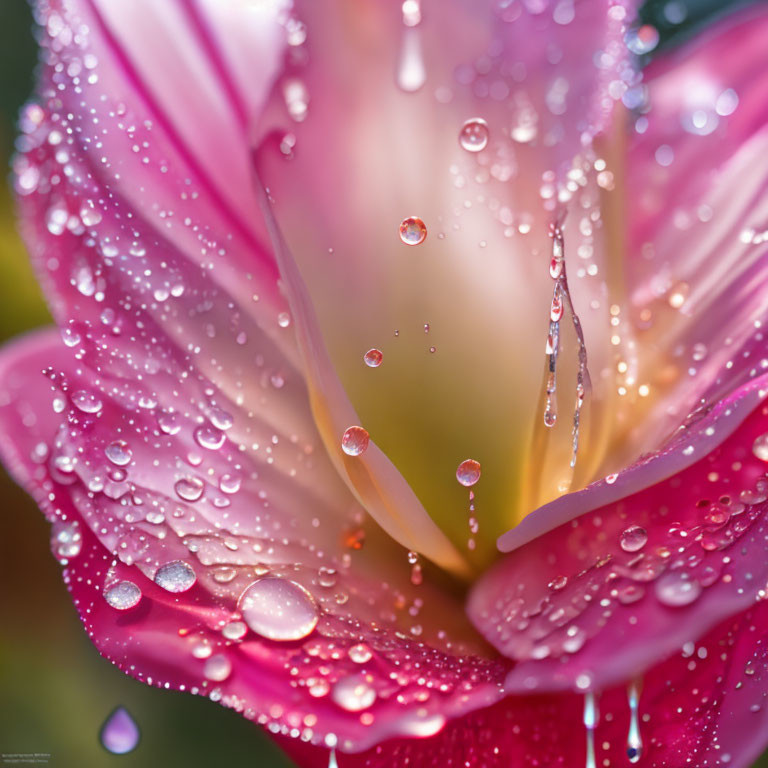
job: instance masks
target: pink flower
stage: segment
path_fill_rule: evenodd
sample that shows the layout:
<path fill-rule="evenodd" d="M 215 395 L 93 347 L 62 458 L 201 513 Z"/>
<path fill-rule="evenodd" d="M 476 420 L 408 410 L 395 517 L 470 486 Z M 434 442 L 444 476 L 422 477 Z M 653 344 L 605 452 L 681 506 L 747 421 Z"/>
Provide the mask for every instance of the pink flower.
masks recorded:
<path fill-rule="evenodd" d="M 24 109 L 15 174 L 23 231 L 61 333 L 36 333 L 5 350 L 0 365 L 3 460 L 52 522 L 52 546 L 84 625 L 101 653 L 142 682 L 207 696 L 267 727 L 302 766 L 388 766 L 618 766 L 747 766 L 765 744 L 768 418 L 765 344 L 768 145 L 768 13 L 749 9 L 638 74 L 624 42 L 641 51 L 652 30 L 630 31 L 631 9 L 614 0 L 387 2 L 288 2 L 284 0 L 50 0 L 39 3 L 43 57 L 37 101 Z"/>

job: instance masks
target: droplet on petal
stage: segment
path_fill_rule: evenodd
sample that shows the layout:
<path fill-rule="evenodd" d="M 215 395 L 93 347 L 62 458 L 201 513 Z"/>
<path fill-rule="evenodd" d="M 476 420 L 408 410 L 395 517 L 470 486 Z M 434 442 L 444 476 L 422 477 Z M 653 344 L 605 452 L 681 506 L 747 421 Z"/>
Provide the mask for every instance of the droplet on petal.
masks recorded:
<path fill-rule="evenodd" d="M 753 454 L 762 461 L 768 462 L 768 432 L 758 437 L 754 442 L 752 448 Z"/>
<path fill-rule="evenodd" d="M 331 694 L 332 700 L 343 709 L 352 712 L 362 711 L 369 708 L 375 701 L 377 697 L 376 691 L 370 684 L 365 675 L 355 675 L 340 679 L 334 684 Z"/>
<path fill-rule="evenodd" d="M 479 462 L 468 458 L 460 463 L 456 471 L 456 477 L 459 483 L 467 488 L 473 486 L 479 481 L 481 474 L 481 466 Z"/>
<path fill-rule="evenodd" d="M 204 482 L 199 478 L 191 476 L 178 480 L 175 484 L 174 488 L 178 496 L 185 501 L 192 502 L 199 500 L 203 494 L 204 488 Z"/>
<path fill-rule="evenodd" d="M 232 670 L 232 664 L 225 654 L 215 654 L 206 660 L 204 668 L 204 676 L 209 680 L 220 682 L 228 678 Z"/>
<path fill-rule="evenodd" d="M 112 584 L 104 590 L 103 594 L 106 601 L 111 607 L 117 610 L 127 610 L 136 606 L 140 601 L 142 597 L 142 593 L 139 587 L 131 581 L 126 580 L 122 580 Z"/>
<path fill-rule="evenodd" d="M 319 609 L 313 597 L 304 587 L 293 581 L 275 576 L 269 576 L 258 580 L 245 589 L 239 600 L 239 609 L 244 620 L 250 629 L 265 638 L 276 641 L 292 641 L 301 639 L 309 635 L 316 627 L 319 617 Z"/>
<path fill-rule="evenodd" d="M 107 719 L 102 727 L 100 734 L 100 740 L 105 749 L 114 754 L 126 754 L 136 748 L 140 739 L 140 733 L 136 723 L 124 707 L 118 707 Z"/>
<path fill-rule="evenodd" d="M 372 368 L 376 368 L 380 366 L 383 360 L 383 353 L 379 350 L 375 348 L 371 348 L 364 354 L 364 361 L 367 366 Z"/>
<path fill-rule="evenodd" d="M 350 456 L 358 456 L 362 454 L 367 450 L 369 443 L 369 433 L 363 427 L 357 426 L 351 426 L 343 434 L 341 443 L 343 452 Z"/>
<path fill-rule="evenodd" d="M 197 579 L 194 569 L 187 563 L 178 559 L 160 567 L 155 574 L 154 580 L 157 585 L 169 592 L 178 593 L 184 592 L 190 589 L 195 583 Z"/>
<path fill-rule="evenodd" d="M 116 440 L 105 447 L 105 455 L 110 462 L 118 466 L 124 466 L 130 463 L 132 457 L 132 453 L 126 442 L 122 440 Z"/>
<path fill-rule="evenodd" d="M 473 118 L 466 121 L 462 127 L 459 136 L 459 142 L 462 148 L 470 152 L 480 152 L 487 146 L 489 139 L 489 130 L 486 121 L 481 118 Z"/>
<path fill-rule="evenodd" d="M 687 572 L 680 570 L 666 572 L 655 583 L 655 593 L 658 600 L 665 605 L 672 607 L 679 607 L 691 604 L 700 596 L 702 589 L 700 582 L 690 576 Z"/>
<path fill-rule="evenodd" d="M 417 217 L 408 217 L 402 221 L 399 228 L 400 240 L 407 245 L 413 246 L 421 244 L 426 239 L 427 233 L 427 229 L 425 224 L 421 218 Z"/>
<path fill-rule="evenodd" d="M 646 530 L 640 526 L 636 525 L 632 525 L 623 531 L 620 537 L 620 545 L 623 550 L 627 552 L 636 552 L 644 547 L 648 538 Z"/>

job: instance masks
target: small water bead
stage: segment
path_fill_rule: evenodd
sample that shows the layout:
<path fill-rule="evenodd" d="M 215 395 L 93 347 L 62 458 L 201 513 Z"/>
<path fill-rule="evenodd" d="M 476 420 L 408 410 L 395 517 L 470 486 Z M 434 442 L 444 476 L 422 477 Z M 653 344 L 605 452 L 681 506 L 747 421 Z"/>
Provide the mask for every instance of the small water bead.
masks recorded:
<path fill-rule="evenodd" d="M 55 556 L 60 559 L 65 559 L 76 557 L 80 552 L 82 548 L 82 536 L 79 529 L 79 525 L 75 522 L 58 521 L 52 525 L 51 534 L 51 549 Z"/>
<path fill-rule="evenodd" d="M 178 496 L 182 499 L 189 502 L 194 502 L 198 500 L 202 497 L 205 483 L 198 477 L 191 476 L 180 479 L 175 483 L 174 488 Z"/>
<path fill-rule="evenodd" d="M 107 458 L 110 462 L 118 466 L 125 466 L 131 462 L 132 458 L 132 453 L 126 441 L 122 440 L 116 440 L 105 447 L 104 451 Z"/>
<path fill-rule="evenodd" d="M 286 328 L 290 326 L 291 319 L 289 312 L 281 312 L 278 316 L 278 325 L 282 328 Z"/>
<path fill-rule="evenodd" d="M 647 542 L 648 538 L 646 530 L 640 526 L 636 525 L 631 525 L 621 533 L 620 540 L 620 547 L 626 552 L 636 552 L 643 548 Z"/>
<path fill-rule="evenodd" d="M 126 580 L 122 580 L 108 586 L 103 593 L 104 598 L 111 607 L 117 610 L 128 610 L 138 605 L 142 598 L 142 593 L 140 588 L 133 582 Z"/>
<path fill-rule="evenodd" d="M 362 454 L 367 450 L 369 443 L 369 433 L 363 428 L 359 426 L 351 426 L 343 433 L 341 444 L 343 452 L 350 456 L 358 456 Z"/>
<path fill-rule="evenodd" d="M 383 353 L 379 349 L 371 348 L 364 354 L 364 361 L 367 366 L 371 368 L 376 368 L 380 366 L 383 360 Z"/>
<path fill-rule="evenodd" d="M 467 459 L 460 463 L 456 471 L 456 477 L 461 486 L 468 487 L 474 486 L 479 481 L 481 474 L 481 467 L 480 463 L 472 459 Z"/>
<path fill-rule="evenodd" d="M 197 428 L 194 433 L 195 440 L 200 446 L 209 450 L 218 450 L 223 446 L 226 439 L 225 434 L 217 428 L 206 425 L 202 425 Z"/>
<path fill-rule="evenodd" d="M 343 678 L 334 684 L 331 693 L 332 700 L 344 710 L 352 712 L 359 712 L 370 708 L 378 697 L 375 690 L 371 685 L 366 675 L 355 675 Z"/>
<path fill-rule="evenodd" d="M 140 732 L 136 723 L 124 707 L 118 707 L 107 719 L 102 727 L 100 734 L 100 740 L 105 749 L 114 754 L 126 754 L 136 748 L 140 739 Z"/>
<path fill-rule="evenodd" d="M 204 666 L 204 676 L 209 680 L 220 682 L 225 680 L 230 676 L 232 669 L 232 665 L 228 657 L 223 654 L 215 654 L 207 659 Z"/>
<path fill-rule="evenodd" d="M 75 406 L 84 413 L 93 414 L 97 413 L 101 410 L 103 405 L 99 396 L 94 393 L 83 390 L 78 390 L 72 394 L 72 401 Z"/>
<path fill-rule="evenodd" d="M 250 629 L 265 638 L 276 641 L 292 641 L 301 639 L 309 635 L 316 628 L 319 618 L 319 609 L 313 597 L 304 587 L 293 581 L 280 577 L 268 576 L 258 580 L 245 589 L 239 600 L 239 608 L 244 620 Z"/>
<path fill-rule="evenodd" d="M 480 152 L 487 146 L 489 139 L 489 130 L 486 121 L 481 118 L 473 118 L 466 121 L 462 127 L 459 136 L 459 142 L 462 148 L 470 152 Z"/>
<path fill-rule="evenodd" d="M 423 243 L 427 235 L 427 229 L 425 224 L 421 218 L 417 217 L 408 217 L 402 221 L 399 227 L 400 238 L 403 243 L 410 246 L 414 246 Z"/>
<path fill-rule="evenodd" d="M 232 473 L 227 473 L 222 475 L 219 481 L 219 488 L 223 493 L 230 494 L 234 494 L 238 492 L 241 486 L 242 480 L 240 476 Z"/>
<path fill-rule="evenodd" d="M 693 578 L 686 572 L 682 570 L 674 570 L 666 573 L 659 577 L 655 584 L 655 593 L 658 600 L 665 605 L 672 607 L 682 607 L 692 603 L 701 595 L 702 587 L 699 581 Z"/>
<path fill-rule="evenodd" d="M 174 593 L 181 593 L 187 591 L 193 587 L 197 579 L 194 569 L 187 563 L 180 560 L 176 560 L 168 563 L 160 567 L 155 574 L 154 580 L 157 585 L 169 592 Z"/>
<path fill-rule="evenodd" d="M 768 462 L 768 432 L 758 437 L 754 442 L 752 447 L 752 451 L 756 458 L 760 459 L 761 461 Z"/>
<path fill-rule="evenodd" d="M 79 211 L 81 220 L 85 226 L 90 227 L 96 226 L 101 222 L 102 218 L 101 212 L 97 209 L 93 201 L 87 200 L 82 203 Z"/>
<path fill-rule="evenodd" d="M 248 630 L 247 625 L 241 621 L 230 621 L 222 629 L 222 635 L 229 640 L 238 640 L 243 638 L 246 634 Z"/>
<path fill-rule="evenodd" d="M 366 644 L 360 643 L 350 648 L 348 652 L 349 658 L 354 662 L 360 664 L 367 663 L 372 657 L 372 651 Z"/>

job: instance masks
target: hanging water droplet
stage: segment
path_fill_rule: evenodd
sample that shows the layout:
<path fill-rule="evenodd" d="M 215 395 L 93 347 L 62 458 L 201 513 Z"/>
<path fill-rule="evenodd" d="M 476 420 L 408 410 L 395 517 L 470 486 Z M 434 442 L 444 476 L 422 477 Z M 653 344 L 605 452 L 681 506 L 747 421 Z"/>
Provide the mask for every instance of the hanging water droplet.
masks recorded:
<path fill-rule="evenodd" d="M 131 581 L 126 580 L 122 580 L 108 586 L 103 593 L 104 598 L 109 605 L 117 610 L 127 610 L 136 606 L 142 600 L 142 593 L 139 587 Z"/>
<path fill-rule="evenodd" d="M 459 142 L 462 148 L 470 152 L 480 152 L 487 146 L 489 139 L 489 129 L 486 121 L 481 118 L 473 118 L 466 121 L 462 127 L 459 136 Z"/>
<path fill-rule="evenodd" d="M 239 608 L 244 620 L 251 630 L 268 639 L 278 641 L 290 641 L 302 639 L 310 634 L 315 628 L 319 619 L 319 609 L 313 597 L 304 587 L 293 581 L 275 576 L 267 576 L 253 583 L 245 589 L 239 600 Z"/>
<path fill-rule="evenodd" d="M 655 593 L 658 600 L 665 605 L 672 607 L 679 607 L 691 604 L 700 596 L 702 589 L 700 582 L 689 575 L 685 570 L 673 570 L 664 574 L 655 582 Z"/>
<path fill-rule="evenodd" d="M 356 712 L 368 709 L 375 701 L 377 697 L 376 691 L 371 685 L 367 676 L 363 675 L 353 675 L 339 680 L 334 684 L 331 693 L 332 700 L 345 711 Z"/>
<path fill-rule="evenodd" d="M 380 366 L 383 360 L 383 353 L 379 350 L 375 348 L 371 348 L 364 354 L 364 361 L 367 366 L 372 368 L 376 368 Z"/>
<path fill-rule="evenodd" d="M 480 463 L 472 459 L 468 459 L 461 462 L 458 466 L 456 472 L 456 477 L 458 481 L 462 486 L 469 487 L 473 486 L 479 481 L 481 474 L 481 467 Z"/>
<path fill-rule="evenodd" d="M 413 246 L 421 244 L 426 239 L 427 233 L 427 229 L 425 224 L 421 218 L 413 216 L 404 219 L 399 226 L 399 232 L 401 241 L 407 245 Z"/>
<path fill-rule="evenodd" d="M 768 432 L 756 438 L 752 447 L 752 451 L 755 456 L 762 461 L 768 462 Z"/>
<path fill-rule="evenodd" d="M 136 748 L 140 739 L 140 732 L 136 723 L 124 707 L 119 707 L 112 712 L 103 725 L 100 734 L 100 740 L 105 749 L 114 754 L 126 754 Z"/>
<path fill-rule="evenodd" d="M 178 496 L 182 499 L 189 502 L 194 502 L 200 499 L 203 494 L 205 484 L 200 478 L 193 476 L 182 478 L 175 483 L 174 488 Z"/>
<path fill-rule="evenodd" d="M 351 426 L 343 434 L 341 443 L 343 452 L 350 456 L 358 456 L 362 454 L 367 450 L 369 443 L 369 433 L 363 428 L 359 426 Z"/>
<path fill-rule="evenodd" d="M 639 701 L 639 685 L 637 681 L 634 681 L 628 685 L 628 701 L 630 709 L 630 722 L 627 740 L 627 754 L 628 758 L 631 763 L 636 763 L 640 760 L 643 750 L 643 746 L 639 728 L 639 715 L 638 711 Z"/>
<path fill-rule="evenodd" d="M 109 461 L 118 466 L 125 466 L 130 463 L 132 457 L 132 453 L 126 441 L 122 440 L 116 440 L 105 447 L 105 455 Z"/>
<path fill-rule="evenodd" d="M 196 582 L 197 578 L 194 569 L 187 563 L 180 560 L 176 560 L 168 563 L 160 567 L 155 573 L 154 580 L 157 585 L 169 592 L 174 593 L 182 593 L 192 588 Z"/>
<path fill-rule="evenodd" d="M 647 542 L 648 537 L 645 529 L 637 525 L 631 525 L 622 532 L 620 536 L 620 545 L 623 550 L 627 552 L 635 552 L 643 548 Z"/>

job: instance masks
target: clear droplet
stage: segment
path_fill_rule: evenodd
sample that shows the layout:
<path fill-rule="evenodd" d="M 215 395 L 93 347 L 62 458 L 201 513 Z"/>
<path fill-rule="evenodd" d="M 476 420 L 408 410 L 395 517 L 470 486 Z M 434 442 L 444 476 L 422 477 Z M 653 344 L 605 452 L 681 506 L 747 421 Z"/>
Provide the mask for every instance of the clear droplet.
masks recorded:
<path fill-rule="evenodd" d="M 383 360 L 383 353 L 379 349 L 371 348 L 364 354 L 364 361 L 367 366 L 372 368 L 376 368 L 380 366 Z"/>
<path fill-rule="evenodd" d="M 752 448 L 753 454 L 762 461 L 768 462 L 768 432 L 755 439 Z"/>
<path fill-rule="evenodd" d="M 302 586 L 291 580 L 274 576 L 267 576 L 253 583 L 245 589 L 239 600 L 239 608 L 244 620 L 250 629 L 265 638 L 277 641 L 290 641 L 302 639 L 310 634 L 316 627 L 319 617 L 319 609 L 312 595 Z"/>
<path fill-rule="evenodd" d="M 219 450 L 224 444 L 226 437 L 224 433 L 217 428 L 206 425 L 202 425 L 197 428 L 194 434 L 196 442 L 202 447 L 211 450 Z"/>
<path fill-rule="evenodd" d="M 114 754 L 125 754 L 135 749 L 140 739 L 140 732 L 137 724 L 124 707 L 118 707 L 107 719 L 102 727 L 100 734 L 100 740 L 105 749 Z"/>
<path fill-rule="evenodd" d="M 402 221 L 399 227 L 400 240 L 407 245 L 414 246 L 423 243 L 427 235 L 427 229 L 425 224 L 421 218 L 417 217 L 408 217 Z"/>
<path fill-rule="evenodd" d="M 456 477 L 459 483 L 467 488 L 473 486 L 479 481 L 481 474 L 481 467 L 480 463 L 472 459 L 467 459 L 460 463 L 456 471 Z"/>
<path fill-rule="evenodd" d="M 247 632 L 247 625 L 241 621 L 230 621 L 222 629 L 222 635 L 229 640 L 238 640 L 245 636 Z"/>
<path fill-rule="evenodd" d="M 206 661 L 204 667 L 204 676 L 209 680 L 220 682 L 225 680 L 230 676 L 232 669 L 232 665 L 228 657 L 223 654 L 216 654 L 209 657 Z"/>
<path fill-rule="evenodd" d="M 466 121 L 462 127 L 459 136 L 459 142 L 462 148 L 470 152 L 480 152 L 487 146 L 489 139 L 489 130 L 486 121 L 481 118 L 473 118 Z"/>
<path fill-rule="evenodd" d="M 180 593 L 189 590 L 196 582 L 197 578 L 194 570 L 188 563 L 178 560 L 166 564 L 160 567 L 155 574 L 154 579 L 156 584 L 167 591 L 173 593 Z"/>
<path fill-rule="evenodd" d="M 102 402 L 98 395 L 84 390 L 78 390 L 72 394 L 72 401 L 75 406 L 84 413 L 93 414 L 98 413 L 102 408 Z"/>
<path fill-rule="evenodd" d="M 177 494 L 181 499 L 190 502 L 194 502 L 200 499 L 203 494 L 204 488 L 204 482 L 198 477 L 191 476 L 180 479 L 176 482 L 174 487 Z"/>
<path fill-rule="evenodd" d="M 350 648 L 348 654 L 351 660 L 356 663 L 361 664 L 367 663 L 372 657 L 372 651 L 366 644 L 360 643 Z"/>
<path fill-rule="evenodd" d="M 377 694 L 365 675 L 353 675 L 339 680 L 333 685 L 331 693 L 332 700 L 343 709 L 352 712 L 358 712 L 368 709 L 376 700 Z"/>
<path fill-rule="evenodd" d="M 620 536 L 620 545 L 623 550 L 627 552 L 636 552 L 643 548 L 647 542 L 648 537 L 645 529 L 637 525 L 631 525 L 622 532 Z"/>
<path fill-rule="evenodd" d="M 126 441 L 122 440 L 116 440 L 105 447 L 105 455 L 109 461 L 118 466 L 125 466 L 130 463 L 132 457 L 132 453 Z"/>
<path fill-rule="evenodd" d="M 655 582 L 655 593 L 658 600 L 665 605 L 672 607 L 679 607 L 691 604 L 699 597 L 702 591 L 702 587 L 699 581 L 691 577 L 687 572 L 680 570 L 673 570 L 664 574 Z"/>
<path fill-rule="evenodd" d="M 77 522 L 73 521 L 56 521 L 51 528 L 51 547 L 52 551 L 57 558 L 66 560 L 77 556 L 80 552 L 82 548 L 82 536 Z"/>
<path fill-rule="evenodd" d="M 344 432 L 341 443 L 343 452 L 350 456 L 358 456 L 362 454 L 367 450 L 369 443 L 369 433 L 363 428 L 359 426 L 351 426 Z"/>
<path fill-rule="evenodd" d="M 117 610 L 128 610 L 138 605 L 142 598 L 142 593 L 140 588 L 132 582 L 127 580 L 122 580 L 108 586 L 103 593 L 106 602 L 113 608 Z"/>

